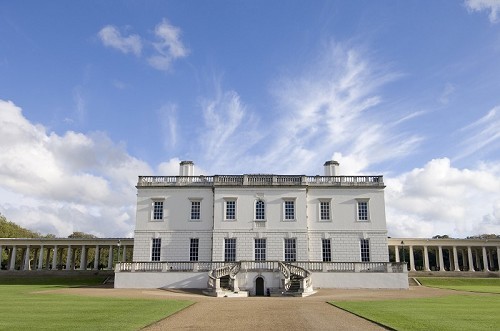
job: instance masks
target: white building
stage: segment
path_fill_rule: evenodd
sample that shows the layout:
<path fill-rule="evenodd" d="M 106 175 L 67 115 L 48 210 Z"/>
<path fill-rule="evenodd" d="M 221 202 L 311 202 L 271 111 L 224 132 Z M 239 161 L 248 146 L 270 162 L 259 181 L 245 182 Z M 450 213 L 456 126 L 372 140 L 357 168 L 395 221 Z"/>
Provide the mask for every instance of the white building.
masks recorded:
<path fill-rule="evenodd" d="M 400 264 L 388 263 L 388 255 L 383 176 L 338 176 L 338 163 L 330 160 L 324 164 L 324 176 L 248 174 L 236 175 L 194 176 L 193 161 L 182 161 L 179 176 L 139 177 L 137 200 L 137 214 L 134 245 L 134 262 L 123 264 L 118 268 L 115 281 L 116 287 L 180 287 L 207 288 L 222 294 L 221 287 L 228 287 L 234 292 L 248 291 L 252 294 L 263 294 L 264 287 L 273 293 L 290 291 L 301 292 L 312 292 L 312 283 L 315 287 L 374 288 L 408 288 L 407 276 Z"/>

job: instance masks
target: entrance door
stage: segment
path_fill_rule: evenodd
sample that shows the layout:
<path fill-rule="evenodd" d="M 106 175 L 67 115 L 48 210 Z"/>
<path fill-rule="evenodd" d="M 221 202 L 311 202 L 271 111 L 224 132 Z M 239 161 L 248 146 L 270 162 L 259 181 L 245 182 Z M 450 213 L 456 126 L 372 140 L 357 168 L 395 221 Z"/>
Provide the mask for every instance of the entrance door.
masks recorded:
<path fill-rule="evenodd" d="M 256 296 L 264 296 L 264 279 L 261 277 L 257 277 L 255 281 L 255 284 Z"/>

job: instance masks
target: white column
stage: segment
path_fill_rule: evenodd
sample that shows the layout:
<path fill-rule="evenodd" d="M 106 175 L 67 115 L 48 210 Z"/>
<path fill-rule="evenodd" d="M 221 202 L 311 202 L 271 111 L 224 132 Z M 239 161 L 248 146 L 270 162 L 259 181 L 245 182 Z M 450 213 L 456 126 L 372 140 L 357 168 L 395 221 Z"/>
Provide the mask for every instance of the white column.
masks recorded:
<path fill-rule="evenodd" d="M 410 267 L 410 271 L 417 271 L 415 270 L 414 257 L 413 246 L 409 246 L 409 251 Z"/>
<path fill-rule="evenodd" d="M 23 270 L 30 270 L 30 246 L 28 245 L 25 250 L 24 259 L 24 265 Z"/>
<path fill-rule="evenodd" d="M 87 265 L 86 258 L 86 246 L 84 245 L 83 244 L 81 248 L 80 265 L 80 270 L 86 270 L 86 263 Z"/>
<path fill-rule="evenodd" d="M 111 245 L 109 246 L 108 263 L 108 269 L 110 269 L 111 270 L 113 266 L 112 261 L 113 263 L 113 246 Z"/>
<path fill-rule="evenodd" d="M 429 262 L 428 250 L 427 246 L 424 246 L 423 249 L 424 249 L 423 253 L 424 257 L 424 270 L 426 271 L 430 271 Z"/>
<path fill-rule="evenodd" d="M 497 261 L 499 269 L 498 271 L 500 271 L 500 247 L 497 247 Z"/>
<path fill-rule="evenodd" d="M 10 270 L 15 270 L 15 266 L 17 251 L 17 247 L 14 245 L 11 250 L 10 262 L 9 269 Z"/>
<path fill-rule="evenodd" d="M 395 245 L 395 262 L 400 262 L 399 250 L 399 246 L 397 245 Z"/>
<path fill-rule="evenodd" d="M 38 264 L 37 269 L 40 270 L 43 268 L 43 258 L 44 252 L 44 248 L 43 244 L 40 248 L 38 260 Z"/>
<path fill-rule="evenodd" d="M 127 246 L 125 245 L 124 244 L 122 253 L 122 257 L 121 261 L 123 262 L 126 262 L 126 252 Z"/>
<path fill-rule="evenodd" d="M 438 246 L 439 263 L 439 270 L 440 272 L 444 272 L 445 271 L 445 267 L 443 257 L 442 246 Z"/>
<path fill-rule="evenodd" d="M 482 271 L 487 272 L 489 271 L 488 262 L 486 247 L 484 245 L 482 248 L 483 262 L 484 266 L 484 270 Z"/>
<path fill-rule="evenodd" d="M 95 249 L 94 264 L 94 269 L 97 270 L 99 269 L 100 251 L 99 245 L 96 245 Z"/>
<path fill-rule="evenodd" d="M 52 268 L 53 270 L 57 270 L 58 258 L 58 248 L 56 244 L 53 249 L 52 266 Z"/>
<path fill-rule="evenodd" d="M 472 251 L 470 246 L 467 247 L 468 253 L 468 257 L 469 271 L 474 272 L 475 270 L 474 266 L 473 261 Z"/>
<path fill-rule="evenodd" d="M 460 271 L 459 263 L 458 258 L 458 254 L 456 246 L 453 246 L 453 250 L 454 266 L 454 270 L 456 271 Z"/>
<path fill-rule="evenodd" d="M 71 245 L 68 245 L 67 251 L 66 266 L 66 270 L 71 270 L 72 266 L 71 264 L 72 260 L 72 249 Z"/>

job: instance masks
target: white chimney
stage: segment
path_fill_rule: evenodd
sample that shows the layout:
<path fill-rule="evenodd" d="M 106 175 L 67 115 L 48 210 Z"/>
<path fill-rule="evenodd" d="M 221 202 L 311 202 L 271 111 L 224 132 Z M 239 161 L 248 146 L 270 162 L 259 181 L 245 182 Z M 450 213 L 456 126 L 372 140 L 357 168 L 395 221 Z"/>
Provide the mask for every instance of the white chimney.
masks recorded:
<path fill-rule="evenodd" d="M 194 165 L 193 161 L 181 161 L 180 164 L 179 176 L 194 176 Z"/>
<path fill-rule="evenodd" d="M 326 161 L 324 165 L 324 176 L 338 176 L 338 172 L 339 164 L 337 161 Z"/>

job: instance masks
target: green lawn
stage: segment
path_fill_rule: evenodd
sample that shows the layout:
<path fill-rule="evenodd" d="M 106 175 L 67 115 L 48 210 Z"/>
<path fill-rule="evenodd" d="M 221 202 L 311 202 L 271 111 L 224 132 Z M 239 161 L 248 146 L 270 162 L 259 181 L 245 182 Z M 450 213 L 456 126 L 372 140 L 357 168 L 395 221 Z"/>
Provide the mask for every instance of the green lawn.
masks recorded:
<path fill-rule="evenodd" d="M 439 278 L 423 277 L 418 279 L 420 283 L 426 286 L 463 291 L 492 293 L 490 295 L 474 294 L 462 295 L 458 294 L 443 297 L 373 301 L 330 302 L 334 305 L 358 315 L 398 330 L 498 330 L 500 326 L 500 295 L 500 278 Z"/>
<path fill-rule="evenodd" d="M 331 304 L 397 330 L 498 330 L 500 326 L 500 297 L 496 295 L 454 295 L 444 297 L 411 299 L 405 300 L 335 302 Z"/>
<path fill-rule="evenodd" d="M 463 291 L 477 292 L 492 293 L 500 293 L 500 278 L 452 278 L 430 277 L 422 277 L 417 280 L 424 286 L 458 290 Z"/>
<path fill-rule="evenodd" d="M 192 304 L 190 301 L 133 299 L 104 297 L 88 297 L 75 295 L 39 293 L 34 292 L 78 285 L 90 285 L 100 282 L 94 279 L 66 280 L 57 280 L 53 278 L 44 281 L 53 285 L 14 285 L 17 281 L 0 279 L 0 310 L 1 314 L 0 323 L 0 330 L 25 330 L 29 329 L 40 330 L 136 330 L 172 314 Z M 32 282 L 39 283 L 41 280 L 22 280 L 28 283 Z"/>

